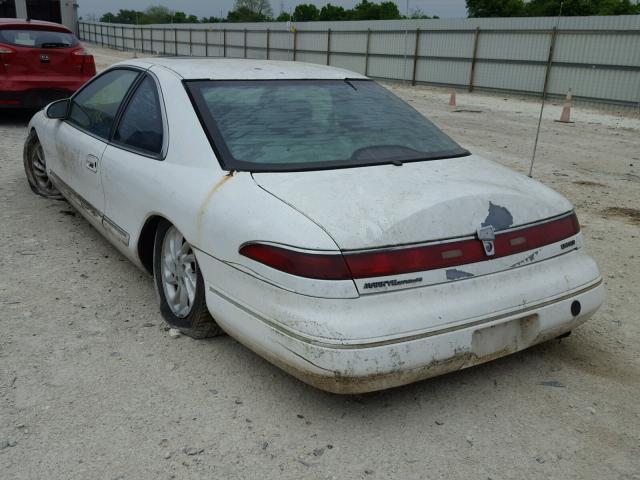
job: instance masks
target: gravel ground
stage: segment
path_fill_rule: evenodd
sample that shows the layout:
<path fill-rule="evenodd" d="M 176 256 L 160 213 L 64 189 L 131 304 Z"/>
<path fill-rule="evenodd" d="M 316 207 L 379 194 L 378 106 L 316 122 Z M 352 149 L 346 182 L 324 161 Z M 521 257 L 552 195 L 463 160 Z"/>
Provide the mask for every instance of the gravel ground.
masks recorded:
<path fill-rule="evenodd" d="M 484 365 L 393 390 L 353 398 L 324 394 L 288 376 L 228 337 L 202 341 L 170 337 L 159 315 L 152 280 L 136 269 L 64 202 L 47 201 L 33 195 L 26 184 L 21 155 L 28 116 L 0 112 L 0 327 L 0 477 L 8 479 L 95 479 L 298 478 L 499 479 L 545 478 L 560 479 L 640 479 L 640 303 L 637 286 L 640 282 L 640 120 L 632 114 L 575 109 L 576 124 L 556 124 L 560 107 L 551 105 L 543 125 L 535 176 L 568 197 L 577 207 L 589 251 L 598 261 L 606 281 L 607 302 L 598 314 L 572 335 Z M 524 173 L 527 169 L 537 120 L 538 105 L 531 100 L 479 94 L 457 96 L 460 112 L 449 109 L 445 90 L 389 86 L 469 148 Z M 128 55 L 93 48 L 100 68 Z"/>

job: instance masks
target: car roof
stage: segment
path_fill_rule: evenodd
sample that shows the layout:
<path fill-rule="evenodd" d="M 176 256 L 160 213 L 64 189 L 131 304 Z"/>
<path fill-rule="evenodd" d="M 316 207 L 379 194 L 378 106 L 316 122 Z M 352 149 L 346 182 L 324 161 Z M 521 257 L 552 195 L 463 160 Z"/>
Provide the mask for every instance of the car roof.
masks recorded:
<path fill-rule="evenodd" d="M 30 20 L 11 18 L 0 18 L 0 29 L 5 28 L 18 28 L 23 29 L 28 28 L 42 30 L 50 30 L 59 31 L 67 33 L 72 33 L 72 31 L 64 25 L 52 22 L 36 20 Z"/>
<path fill-rule="evenodd" d="M 360 79 L 368 78 L 360 74 L 344 69 L 328 66 L 301 62 L 247 59 L 230 59 L 186 57 L 153 57 L 126 61 L 119 64 L 133 65 L 146 68 L 154 66 L 161 66 L 171 70 L 184 79 L 240 80 L 279 79 L 343 79 L 347 78 Z"/>

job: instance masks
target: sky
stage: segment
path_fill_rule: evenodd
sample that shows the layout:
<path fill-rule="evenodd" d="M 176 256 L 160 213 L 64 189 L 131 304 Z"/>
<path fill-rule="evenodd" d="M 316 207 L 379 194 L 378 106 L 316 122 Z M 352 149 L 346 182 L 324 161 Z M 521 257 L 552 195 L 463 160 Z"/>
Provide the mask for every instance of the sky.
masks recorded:
<path fill-rule="evenodd" d="M 163 5 L 173 10 L 179 10 L 189 14 L 194 14 L 200 17 L 207 16 L 226 17 L 228 10 L 232 8 L 234 0 L 77 0 L 79 4 L 79 16 L 85 17 L 90 14 L 94 14 L 98 16 L 110 11 L 115 13 L 120 9 L 144 10 L 151 5 Z M 465 0 L 409 0 L 409 12 L 419 9 L 427 15 L 437 15 L 443 18 L 455 18 L 466 17 Z M 360 0 L 270 0 L 274 14 L 279 15 L 282 6 L 285 11 L 291 11 L 298 3 L 312 3 L 320 7 L 326 3 L 351 8 Z M 406 7 L 406 0 L 395 0 L 403 14 Z"/>

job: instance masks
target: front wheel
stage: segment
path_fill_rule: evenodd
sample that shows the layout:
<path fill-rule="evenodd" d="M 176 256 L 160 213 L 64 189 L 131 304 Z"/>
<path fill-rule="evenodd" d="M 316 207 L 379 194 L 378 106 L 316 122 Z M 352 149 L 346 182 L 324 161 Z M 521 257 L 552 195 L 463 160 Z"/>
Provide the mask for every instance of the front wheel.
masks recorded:
<path fill-rule="evenodd" d="M 48 174 L 46 163 L 46 159 L 43 148 L 36 133 L 32 130 L 29 134 L 25 143 L 23 158 L 24 167 L 29 185 L 33 192 L 46 198 L 59 200 L 63 200 L 63 197 L 53 184 Z"/>
<path fill-rule="evenodd" d="M 195 254 L 191 246 L 177 228 L 167 221 L 162 221 L 157 227 L 154 246 L 154 277 L 156 290 L 160 298 L 160 310 L 168 324 L 178 329 L 183 333 L 194 338 L 205 338 L 219 335 L 223 332 L 208 312 L 205 300 L 205 287 L 203 278 L 198 266 Z"/>

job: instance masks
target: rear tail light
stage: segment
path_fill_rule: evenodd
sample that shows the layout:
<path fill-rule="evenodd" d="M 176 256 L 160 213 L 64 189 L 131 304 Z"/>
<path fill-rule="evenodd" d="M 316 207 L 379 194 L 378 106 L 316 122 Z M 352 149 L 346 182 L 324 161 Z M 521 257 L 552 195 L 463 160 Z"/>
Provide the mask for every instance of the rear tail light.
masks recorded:
<path fill-rule="evenodd" d="M 378 277 L 453 267 L 498 258 L 523 252 L 561 241 L 579 233 L 580 228 L 576 215 L 572 214 L 544 223 L 496 234 L 494 243 L 495 255 L 487 257 L 481 242 L 476 238 L 430 245 L 337 254 L 313 253 L 304 252 L 262 243 L 249 243 L 241 247 L 239 253 L 247 257 L 281 271 L 303 277 L 327 280 L 339 280 Z"/>
<path fill-rule="evenodd" d="M 6 45 L 0 44 L 0 72 L 6 72 L 5 64 L 6 65 L 8 65 L 8 60 L 10 59 L 6 56 L 12 54 L 16 51 Z"/>
<path fill-rule="evenodd" d="M 302 252 L 267 244 L 251 243 L 241 247 L 239 253 L 247 257 L 276 269 L 290 274 L 308 278 L 327 280 L 348 280 L 352 278 L 344 259 L 340 253 L 334 254 L 319 254 Z"/>
<path fill-rule="evenodd" d="M 80 66 L 81 71 L 93 75 L 96 73 L 95 70 L 95 66 L 94 57 L 90 54 L 83 48 L 75 49 L 71 54 L 74 60 L 74 64 Z"/>

